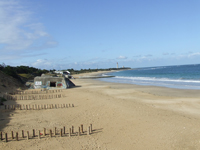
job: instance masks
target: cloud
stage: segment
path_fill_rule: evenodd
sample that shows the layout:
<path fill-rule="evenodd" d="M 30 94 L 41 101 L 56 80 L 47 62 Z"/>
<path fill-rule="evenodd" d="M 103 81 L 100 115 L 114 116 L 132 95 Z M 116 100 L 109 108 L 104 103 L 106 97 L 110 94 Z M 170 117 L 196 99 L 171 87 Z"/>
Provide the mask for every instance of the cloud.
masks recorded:
<path fill-rule="evenodd" d="M 120 56 L 116 59 L 127 59 L 127 57 L 125 56 Z"/>
<path fill-rule="evenodd" d="M 33 22 L 34 17 L 33 16 L 33 12 L 30 11 L 18 1 L 14 0 L 1 0 L 0 3 L 0 36 L 0 50 L 2 53 L 2 55 L 11 55 L 11 54 L 15 55 L 20 53 L 31 52 L 34 50 L 40 50 L 44 48 L 48 48 L 53 47 L 57 45 L 57 42 L 46 32 L 42 23 L 38 22 Z"/>
<path fill-rule="evenodd" d="M 195 52 L 197 53 L 189 53 L 188 57 L 193 57 L 200 56 L 200 52 Z"/>

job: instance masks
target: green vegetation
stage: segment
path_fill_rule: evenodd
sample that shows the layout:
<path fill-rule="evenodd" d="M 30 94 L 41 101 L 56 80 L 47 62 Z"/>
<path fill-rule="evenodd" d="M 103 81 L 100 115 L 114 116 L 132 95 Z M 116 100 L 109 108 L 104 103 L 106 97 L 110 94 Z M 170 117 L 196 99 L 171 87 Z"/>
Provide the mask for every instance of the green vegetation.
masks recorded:
<path fill-rule="evenodd" d="M 1 71 L 8 75 L 21 81 L 22 82 L 26 82 L 27 80 L 31 80 L 36 76 L 41 76 L 42 74 L 46 74 L 53 75 L 54 71 L 56 71 L 55 69 L 51 70 L 47 70 L 43 69 L 43 70 L 32 67 L 26 66 L 20 66 L 14 67 L 7 65 L 3 64 L 0 64 L 0 71 Z M 66 69 L 72 74 L 70 75 L 76 74 L 85 73 L 101 71 L 107 71 L 116 70 L 120 70 L 131 69 L 126 67 L 127 68 L 116 68 L 100 69 L 88 69 L 74 70 L 73 68 L 71 69 Z"/>
<path fill-rule="evenodd" d="M 32 79 L 36 76 L 41 76 L 41 74 L 45 73 L 43 74 L 50 72 L 47 70 L 43 69 L 43 70 L 32 67 L 26 66 L 20 66 L 14 67 L 7 65 L 6 66 L 3 62 L 3 64 L 0 64 L 0 71 L 1 71 L 8 75 L 21 81 L 22 82 L 26 82 L 26 80 L 31 79 Z"/>
<path fill-rule="evenodd" d="M 5 99 L 6 98 L 0 97 L 0 105 L 2 105 L 4 101 L 8 101 Z"/>
<path fill-rule="evenodd" d="M 20 76 L 27 79 L 32 79 L 34 76 L 31 74 L 17 74 Z"/>

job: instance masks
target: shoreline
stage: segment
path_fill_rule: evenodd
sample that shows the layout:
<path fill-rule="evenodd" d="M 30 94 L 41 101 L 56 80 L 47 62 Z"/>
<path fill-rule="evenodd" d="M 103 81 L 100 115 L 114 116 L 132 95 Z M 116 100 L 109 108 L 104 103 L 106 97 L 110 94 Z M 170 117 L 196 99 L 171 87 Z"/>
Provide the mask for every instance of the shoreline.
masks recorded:
<path fill-rule="evenodd" d="M 122 87 L 126 86 L 131 88 L 131 87 L 139 90 L 142 89 L 144 90 L 142 91 L 153 93 L 151 94 L 156 94 L 165 95 L 163 96 L 171 95 L 179 97 L 183 96 L 186 97 L 200 97 L 200 90 L 198 89 L 183 89 L 175 88 L 160 86 L 147 85 L 143 85 L 124 83 L 110 82 L 106 81 L 98 80 L 99 76 L 103 75 L 101 74 L 109 73 L 109 71 L 101 71 L 100 72 L 86 73 L 80 74 L 80 76 L 78 75 L 76 75 L 76 78 L 79 79 L 84 79 L 85 75 L 86 77 L 90 77 L 93 76 L 97 78 L 85 78 L 85 79 L 95 80 L 103 83 L 118 84 L 124 86 Z M 110 71 L 111 72 L 117 72 L 115 71 Z M 83 78 L 78 78 L 81 77 Z"/>
<path fill-rule="evenodd" d="M 64 97 L 55 99 L 39 100 L 30 100 L 6 101 L 6 104 L 24 104 L 28 105 L 41 104 L 74 104 L 75 108 L 59 109 L 33 110 L 16 110 L 9 112 L 0 113 L 0 127 L 1 131 L 6 132 L 10 135 L 10 131 L 18 132 L 22 130 L 30 132 L 32 129 L 41 130 L 44 128 L 49 129 L 66 127 L 66 133 L 73 124 L 76 133 L 79 125 L 83 124 L 86 131 L 87 126 L 92 123 L 94 132 L 90 135 L 77 136 L 73 135 L 72 137 L 65 136 L 61 137 L 43 137 L 40 139 L 34 138 L 17 141 L 9 139 L 10 142 L 0 142 L 0 149 L 8 149 L 12 150 L 24 147 L 29 150 L 36 149 L 92 149 L 103 149 L 119 150 L 123 149 L 127 150 L 132 149 L 162 149 L 166 150 L 177 149 L 200 149 L 200 145 L 199 141 L 200 137 L 199 131 L 200 125 L 200 96 L 199 91 L 193 90 L 181 90 L 167 88 L 163 88 L 151 86 L 142 86 L 129 84 L 113 83 L 100 81 L 96 79 L 82 79 L 76 78 L 80 75 L 76 75 L 75 79 L 71 79 L 77 87 L 63 90 Z M 90 74 L 83 74 L 80 76 L 93 75 L 96 73 Z"/>

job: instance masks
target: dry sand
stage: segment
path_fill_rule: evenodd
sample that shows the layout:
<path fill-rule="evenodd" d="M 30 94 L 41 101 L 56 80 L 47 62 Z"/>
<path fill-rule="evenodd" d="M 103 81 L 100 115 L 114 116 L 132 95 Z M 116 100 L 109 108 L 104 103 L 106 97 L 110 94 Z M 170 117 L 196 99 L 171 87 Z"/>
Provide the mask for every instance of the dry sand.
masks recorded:
<path fill-rule="evenodd" d="M 0 130 L 9 134 L 9 137 L 11 131 L 18 132 L 21 137 L 21 129 L 30 132 L 35 129 L 36 133 L 44 128 L 51 129 L 55 127 L 59 129 L 65 126 L 67 131 L 73 124 L 76 132 L 81 123 L 84 125 L 84 131 L 92 122 L 93 128 L 93 134 L 87 135 L 67 137 L 46 137 L 40 139 L 36 138 L 28 140 L 24 139 L 20 139 L 20 141 L 10 140 L 6 143 L 5 141 L 0 141 L 0 150 L 11 149 L 11 150 L 20 149 L 43 150 L 55 149 L 59 150 L 70 149 L 87 149 L 130 150 L 134 149 L 141 150 L 154 150 L 189 149 L 200 149 L 200 90 L 182 90 L 166 88 L 113 83 L 104 82 L 92 79 L 79 79 L 77 78 L 73 81 L 78 87 L 64 90 L 65 97 L 56 99 L 38 100 L 29 100 L 7 101 L 6 104 L 71 104 L 75 104 L 74 108 L 51 109 L 43 110 L 17 110 L 9 112 L 1 112 L 0 117 Z"/>

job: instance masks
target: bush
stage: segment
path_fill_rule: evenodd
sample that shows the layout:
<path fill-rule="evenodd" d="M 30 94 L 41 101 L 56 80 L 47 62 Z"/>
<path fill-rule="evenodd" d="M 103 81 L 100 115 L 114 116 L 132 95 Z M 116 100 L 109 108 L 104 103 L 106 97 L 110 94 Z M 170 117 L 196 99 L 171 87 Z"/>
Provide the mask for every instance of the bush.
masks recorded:
<path fill-rule="evenodd" d="M 0 97 L 0 105 L 3 105 L 3 102 L 8 100 L 4 99 L 6 98 Z"/>

